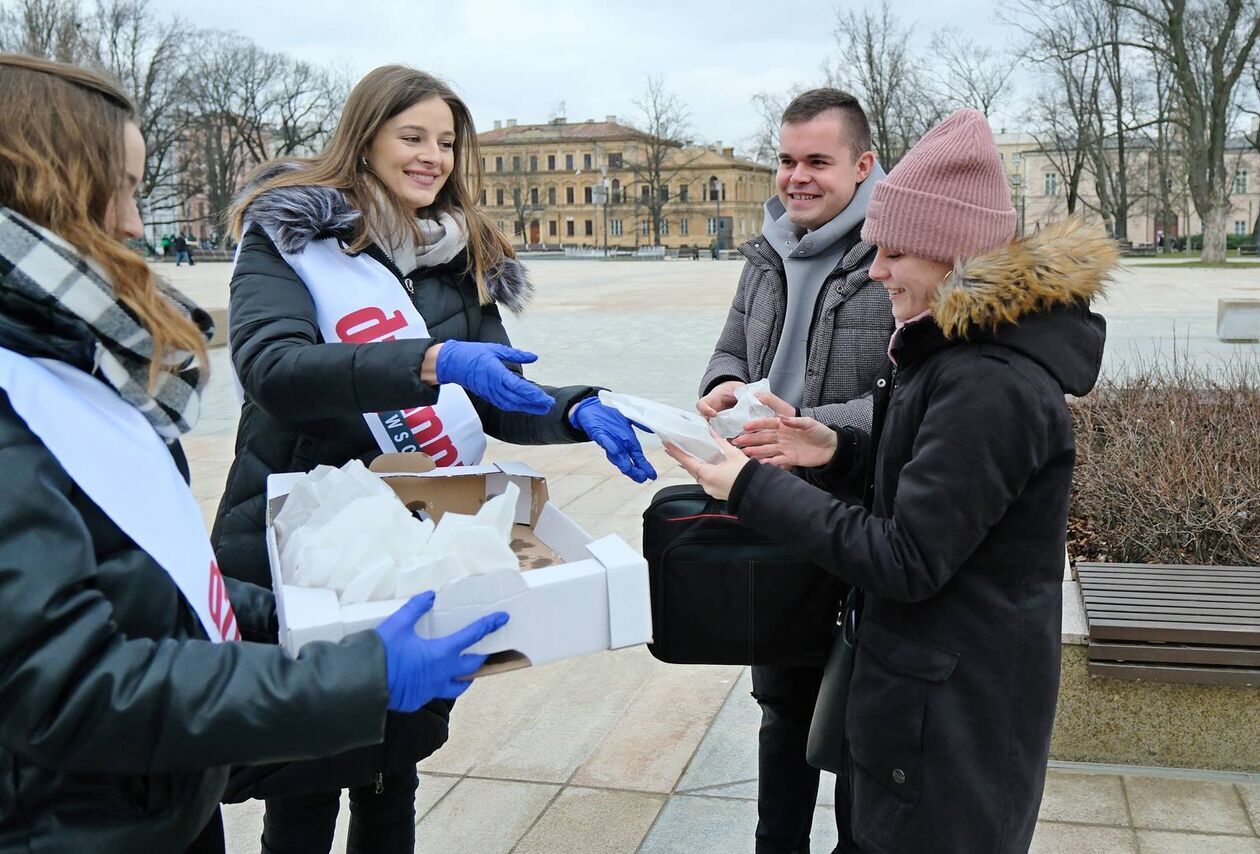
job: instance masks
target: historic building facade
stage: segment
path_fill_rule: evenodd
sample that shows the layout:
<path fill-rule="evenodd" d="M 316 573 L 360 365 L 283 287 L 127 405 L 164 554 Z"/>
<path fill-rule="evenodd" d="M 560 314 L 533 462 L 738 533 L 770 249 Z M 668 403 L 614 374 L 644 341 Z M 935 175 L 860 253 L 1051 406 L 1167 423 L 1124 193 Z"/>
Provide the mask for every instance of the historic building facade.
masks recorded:
<path fill-rule="evenodd" d="M 732 248 L 760 232 L 763 203 L 774 193 L 773 168 L 735 155 L 732 148 L 667 146 L 663 157 L 653 158 L 650 137 L 609 117 L 602 121 L 569 122 L 558 118 L 546 124 L 519 125 L 511 119 L 479 134 L 484 180 L 481 200 L 482 208 L 517 245 L 633 248 L 657 244 L 652 220 L 659 222 L 659 246 L 708 248 L 720 238 L 723 248 Z"/>

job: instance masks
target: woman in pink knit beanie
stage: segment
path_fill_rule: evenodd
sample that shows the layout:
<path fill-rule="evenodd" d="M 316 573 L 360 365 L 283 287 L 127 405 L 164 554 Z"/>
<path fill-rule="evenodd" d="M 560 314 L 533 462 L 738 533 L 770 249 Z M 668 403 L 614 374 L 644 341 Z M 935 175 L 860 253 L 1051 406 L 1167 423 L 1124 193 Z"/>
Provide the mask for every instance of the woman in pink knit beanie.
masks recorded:
<path fill-rule="evenodd" d="M 781 418 L 773 461 L 812 469 L 808 479 L 750 460 L 729 445 L 725 462 L 707 465 L 674 449 L 674 457 L 745 524 L 788 543 L 862 591 L 857 651 L 845 717 L 847 749 L 843 770 L 848 827 L 836 851 L 1023 852 L 1030 846 L 1041 799 L 1058 687 L 1062 580 L 1068 504 L 1075 448 L 1065 394 L 1084 395 L 1098 378 L 1105 335 L 1105 321 L 1089 309 L 1116 260 L 1115 244 L 1073 219 L 1018 240 L 1007 181 L 986 120 L 978 111 L 962 109 L 928 132 L 875 190 L 862 236 L 879 247 L 870 275 L 886 287 L 898 325 L 890 344 L 890 367 L 874 388 L 875 416 L 871 435 L 847 428 L 836 431 L 805 418 Z M 848 503 L 832 494 L 862 494 L 865 483 L 865 505 Z M 815 715 L 815 728 L 834 724 Z"/>

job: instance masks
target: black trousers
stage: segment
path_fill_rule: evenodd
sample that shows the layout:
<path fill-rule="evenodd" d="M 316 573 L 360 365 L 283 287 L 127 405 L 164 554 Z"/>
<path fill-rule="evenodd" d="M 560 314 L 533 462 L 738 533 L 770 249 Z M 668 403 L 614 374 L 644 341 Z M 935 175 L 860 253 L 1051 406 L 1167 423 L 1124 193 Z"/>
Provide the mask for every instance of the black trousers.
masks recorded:
<path fill-rule="evenodd" d="M 418 777 L 413 767 L 410 774 L 394 772 L 383 775 L 380 786 L 375 783 L 350 788 L 350 822 L 346 853 L 352 854 L 412 854 L 415 847 L 415 795 L 418 784 Z M 322 854 L 331 850 L 340 803 L 340 790 L 328 792 L 266 799 L 262 845 L 262 854 Z"/>
<path fill-rule="evenodd" d="M 759 733 L 758 825 L 756 831 L 756 854 L 809 854 L 810 837 L 819 783 L 819 771 L 808 764 L 805 757 L 807 738 L 822 675 L 822 667 L 752 666 L 753 695 L 762 708 L 762 721 Z M 835 813 L 841 840 L 848 838 L 847 794 L 837 778 Z"/>

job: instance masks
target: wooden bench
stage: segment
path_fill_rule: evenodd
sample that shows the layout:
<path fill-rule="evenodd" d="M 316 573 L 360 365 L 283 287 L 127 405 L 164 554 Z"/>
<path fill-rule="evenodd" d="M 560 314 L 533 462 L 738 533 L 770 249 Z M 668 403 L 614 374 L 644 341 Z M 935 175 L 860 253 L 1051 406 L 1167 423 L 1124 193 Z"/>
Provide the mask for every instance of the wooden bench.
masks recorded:
<path fill-rule="evenodd" d="M 1239 256 L 1255 256 L 1260 254 L 1260 246 L 1255 243 L 1246 243 L 1239 246 Z"/>
<path fill-rule="evenodd" d="M 1091 675 L 1150 681 L 1240 686 L 1260 686 L 1260 567 L 1226 567 L 1183 565 L 1076 563 L 1088 628 L 1088 668 Z"/>

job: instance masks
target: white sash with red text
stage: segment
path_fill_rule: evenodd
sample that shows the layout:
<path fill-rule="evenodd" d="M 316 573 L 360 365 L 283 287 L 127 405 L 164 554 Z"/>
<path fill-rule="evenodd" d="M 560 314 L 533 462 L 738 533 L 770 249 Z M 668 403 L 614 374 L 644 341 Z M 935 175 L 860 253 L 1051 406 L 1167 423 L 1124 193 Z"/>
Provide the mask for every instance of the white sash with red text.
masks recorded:
<path fill-rule="evenodd" d="M 318 320 L 324 339 L 329 342 L 362 343 L 429 337 L 427 325 L 396 278 L 388 269 L 366 254 L 346 255 L 335 238 L 308 242 L 301 253 L 280 253 L 305 284 L 315 303 Z M 383 453 L 421 451 L 433 458 L 436 466 L 477 465 L 487 448 L 483 425 L 464 388 L 450 383 L 440 386 L 438 399 L 434 404 L 403 410 L 363 414 L 368 426 Z"/>
<path fill-rule="evenodd" d="M 30 359 L 0 347 L 0 383 L 15 410 L 87 496 L 171 577 L 214 643 L 241 637 L 196 501 L 167 448 L 142 414 L 104 383 L 81 371 L 56 360 Z"/>

